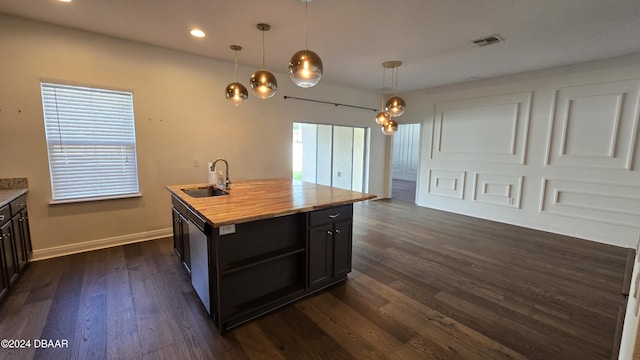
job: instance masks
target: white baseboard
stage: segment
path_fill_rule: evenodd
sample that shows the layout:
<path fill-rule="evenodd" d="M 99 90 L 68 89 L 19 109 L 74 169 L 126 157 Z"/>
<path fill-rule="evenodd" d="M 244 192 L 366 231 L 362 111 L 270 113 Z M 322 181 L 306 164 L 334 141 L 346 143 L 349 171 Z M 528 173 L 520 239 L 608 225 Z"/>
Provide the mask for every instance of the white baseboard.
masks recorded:
<path fill-rule="evenodd" d="M 58 246 L 44 249 L 34 250 L 31 261 L 35 261 L 67 255 L 95 250 L 128 244 L 169 237 L 173 235 L 172 228 L 156 230 L 101 239 L 74 244 Z"/>

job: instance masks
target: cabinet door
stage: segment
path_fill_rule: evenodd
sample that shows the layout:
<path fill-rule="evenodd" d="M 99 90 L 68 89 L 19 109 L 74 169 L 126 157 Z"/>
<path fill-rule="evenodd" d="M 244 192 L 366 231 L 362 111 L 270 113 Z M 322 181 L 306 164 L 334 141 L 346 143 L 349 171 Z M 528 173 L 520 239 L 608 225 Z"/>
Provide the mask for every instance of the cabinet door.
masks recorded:
<path fill-rule="evenodd" d="M 0 228 L 0 232 L 2 241 L 2 245 L 4 252 L 4 259 L 6 279 L 10 287 L 14 283 L 17 278 L 18 272 L 18 266 L 16 260 L 13 235 L 14 233 L 12 223 L 13 222 L 9 221 Z"/>
<path fill-rule="evenodd" d="M 180 214 L 179 215 L 180 220 L 182 235 L 181 233 L 182 241 L 182 263 L 190 273 L 191 271 L 191 256 L 189 235 L 188 220 Z"/>
<path fill-rule="evenodd" d="M 189 238 L 188 231 L 188 220 L 174 208 L 172 209 L 173 227 L 173 237 L 174 251 L 180 260 L 190 273 L 191 269 L 191 259 Z"/>
<path fill-rule="evenodd" d="M 310 287 L 320 284 L 331 279 L 333 274 L 333 269 L 332 265 L 333 261 L 333 225 L 329 224 L 324 226 L 315 227 L 310 229 L 308 254 L 309 284 Z"/>
<path fill-rule="evenodd" d="M 174 251 L 180 260 L 182 259 L 183 247 L 182 237 L 183 229 L 182 231 L 181 217 L 178 211 L 174 208 L 172 209 L 173 229 L 173 245 Z"/>
<path fill-rule="evenodd" d="M 28 262 L 31 257 L 32 253 L 32 248 L 30 232 L 29 223 L 29 218 L 27 209 L 26 208 L 20 213 L 21 219 L 20 217 L 21 234 L 22 242 L 25 255 L 25 261 Z"/>
<path fill-rule="evenodd" d="M 0 302 L 4 299 L 8 291 L 9 287 L 9 283 L 7 277 L 6 263 L 5 259 L 3 243 L 4 243 L 3 237 L 0 233 Z"/>
<path fill-rule="evenodd" d="M 26 266 L 27 260 L 26 253 L 25 249 L 24 232 L 22 224 L 22 213 L 18 213 L 18 214 L 12 218 L 14 233 L 14 239 L 13 239 L 16 252 L 16 258 L 17 268 L 19 272 Z"/>
<path fill-rule="evenodd" d="M 351 270 L 352 246 L 352 220 L 340 222 L 335 224 L 334 229 L 334 250 L 333 255 L 334 259 L 333 268 L 333 274 L 335 278 L 346 276 Z"/>

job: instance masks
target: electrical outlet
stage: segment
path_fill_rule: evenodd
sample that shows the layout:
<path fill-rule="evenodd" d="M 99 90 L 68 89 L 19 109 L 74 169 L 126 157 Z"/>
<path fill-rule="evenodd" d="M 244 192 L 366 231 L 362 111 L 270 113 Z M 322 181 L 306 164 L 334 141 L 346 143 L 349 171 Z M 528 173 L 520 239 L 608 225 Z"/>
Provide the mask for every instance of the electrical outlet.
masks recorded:
<path fill-rule="evenodd" d="M 199 159 L 194 159 L 193 162 L 193 167 L 200 167 L 200 163 Z"/>
<path fill-rule="evenodd" d="M 508 205 L 514 205 L 514 199 L 511 197 L 510 197 L 507 199 Z"/>

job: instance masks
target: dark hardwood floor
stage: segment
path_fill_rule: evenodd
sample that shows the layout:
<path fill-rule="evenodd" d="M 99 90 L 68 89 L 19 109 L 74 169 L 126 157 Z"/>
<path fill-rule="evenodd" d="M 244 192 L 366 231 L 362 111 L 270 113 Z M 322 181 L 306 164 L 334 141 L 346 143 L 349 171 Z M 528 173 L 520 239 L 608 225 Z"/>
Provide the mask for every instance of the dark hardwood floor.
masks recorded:
<path fill-rule="evenodd" d="M 392 179 L 392 199 L 394 200 L 407 201 L 405 202 L 415 203 L 416 193 L 416 181 L 409 181 L 397 179 Z"/>
<path fill-rule="evenodd" d="M 627 250 L 568 237 L 422 208 L 406 202 L 381 200 L 354 205 L 353 271 L 346 282 L 324 293 L 308 298 L 220 335 L 204 311 L 173 251 L 170 239 L 145 242 L 32 263 L 0 309 L 0 338 L 68 340 L 69 348 L 27 349 L 0 349 L 1 359 L 390 359 L 607 359 L 611 358 L 618 307 L 624 302 L 621 292 Z"/>

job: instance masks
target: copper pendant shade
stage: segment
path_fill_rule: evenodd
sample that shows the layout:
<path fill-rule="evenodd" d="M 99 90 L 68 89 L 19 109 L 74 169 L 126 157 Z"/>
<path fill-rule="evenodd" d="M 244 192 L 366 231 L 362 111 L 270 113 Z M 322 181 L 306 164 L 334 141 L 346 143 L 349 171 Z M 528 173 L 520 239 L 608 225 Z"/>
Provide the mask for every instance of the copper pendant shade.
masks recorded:
<path fill-rule="evenodd" d="M 385 110 L 393 117 L 398 117 L 404 114 L 406 107 L 405 101 L 400 97 L 396 96 L 395 96 L 391 98 L 386 102 Z"/>
<path fill-rule="evenodd" d="M 295 53 L 290 59 L 288 67 L 288 72 L 291 79 L 296 85 L 303 88 L 307 88 L 315 86 L 321 79 L 323 72 L 323 64 L 321 59 L 318 54 L 313 51 L 308 49 L 307 44 L 307 23 L 308 3 L 312 0 L 300 0 L 305 2 L 305 48 Z"/>
<path fill-rule="evenodd" d="M 386 122 L 386 123 L 382 125 L 382 132 L 386 135 L 393 135 L 397 132 L 398 128 L 398 124 L 395 120 L 391 119 Z"/>
<path fill-rule="evenodd" d="M 270 25 L 262 23 L 258 23 L 257 26 L 258 30 L 262 31 L 263 36 L 262 41 L 263 48 L 262 55 L 262 69 L 258 70 L 251 75 L 250 82 L 250 87 L 256 96 L 261 99 L 267 99 L 272 97 L 277 92 L 277 79 L 272 73 L 264 69 L 265 56 L 264 47 L 264 33 L 270 29 Z"/>
<path fill-rule="evenodd" d="M 225 95 L 226 99 L 230 101 L 236 107 L 240 105 L 245 102 L 248 98 L 248 92 L 245 86 L 238 82 L 238 73 L 237 56 L 237 52 L 243 48 L 237 45 L 231 45 L 231 49 L 235 51 L 235 63 L 236 81 L 228 85 L 225 90 Z"/>

